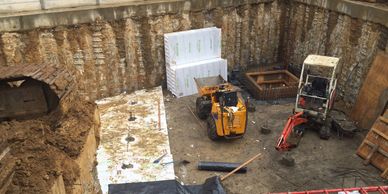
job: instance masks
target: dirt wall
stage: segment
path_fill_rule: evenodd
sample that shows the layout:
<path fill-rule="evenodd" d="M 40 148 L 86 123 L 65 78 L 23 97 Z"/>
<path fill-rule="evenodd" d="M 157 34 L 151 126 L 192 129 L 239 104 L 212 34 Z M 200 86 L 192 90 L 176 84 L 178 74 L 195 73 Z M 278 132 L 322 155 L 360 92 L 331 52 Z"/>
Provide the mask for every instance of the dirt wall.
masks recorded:
<path fill-rule="evenodd" d="M 222 56 L 228 60 L 229 69 L 240 65 L 244 67 L 268 64 L 282 61 L 299 65 L 308 54 L 315 53 L 341 57 L 344 63 L 339 82 L 339 94 L 350 107 L 353 103 L 375 54 L 378 49 L 386 49 L 387 45 L 388 29 L 382 25 L 371 21 L 377 17 L 361 19 L 362 15 L 351 16 L 344 12 L 333 8 L 297 0 L 293 1 L 266 1 L 262 0 L 238 2 L 213 0 L 200 2 L 178 2 L 174 4 L 163 3 L 128 7 L 127 11 L 119 12 L 120 8 L 104 8 L 94 14 L 90 14 L 94 22 L 76 24 L 82 17 L 81 11 L 74 12 L 72 20 L 68 19 L 69 15 L 64 19 L 74 25 L 40 28 L 24 31 L 0 33 L 0 65 L 12 65 L 49 63 L 67 67 L 75 72 L 78 90 L 85 99 L 93 100 L 118 94 L 125 91 L 130 92 L 142 88 L 165 84 L 165 68 L 163 34 L 171 32 L 214 26 L 222 28 Z M 368 12 L 369 8 L 357 5 L 361 13 Z M 64 11 L 56 14 L 60 16 L 71 14 Z M 84 10 L 86 14 L 94 10 Z M 114 17 L 107 13 L 113 13 Z"/>
<path fill-rule="evenodd" d="M 286 9 L 287 17 L 286 28 L 288 29 L 283 35 L 285 41 L 283 43 L 283 53 L 282 57 L 284 61 L 300 66 L 307 55 L 312 53 L 340 57 L 342 65 L 338 79 L 338 94 L 348 106 L 352 106 L 357 98 L 358 93 L 375 56 L 379 49 L 384 50 L 386 49 L 388 34 L 388 29 L 381 25 L 374 23 L 350 17 L 350 16 L 318 7 L 296 2 L 290 2 Z"/>
<path fill-rule="evenodd" d="M 111 21 L 100 19 L 93 23 L 58 27 L 19 32 L 2 33 L 0 41 L 0 65 L 38 64 L 43 62 L 53 64 L 59 64 L 76 71 L 76 78 L 79 91 L 85 98 L 92 100 L 121 93 L 125 90 L 129 92 L 138 89 L 159 85 L 165 81 L 165 68 L 163 34 L 170 32 L 215 26 L 223 29 L 222 53 L 223 57 L 228 59 L 229 67 L 231 68 L 240 64 L 244 66 L 278 61 L 283 8 L 279 0 L 268 3 L 250 3 L 232 6 L 178 12 L 174 14 L 157 14 L 149 16 L 137 16 L 119 20 Z"/>
<path fill-rule="evenodd" d="M 5 192 L 8 193 L 98 193 L 99 189 L 99 185 L 96 178 L 95 165 L 95 153 L 98 142 L 99 121 L 97 117 L 95 104 L 90 103 L 80 100 L 72 102 L 73 104 L 65 114 L 59 116 L 55 113 L 33 120 L 0 122 L 0 134 L 2 134 L 2 139 L 9 144 L 10 150 L 10 154 L 16 161 L 12 182 Z"/>

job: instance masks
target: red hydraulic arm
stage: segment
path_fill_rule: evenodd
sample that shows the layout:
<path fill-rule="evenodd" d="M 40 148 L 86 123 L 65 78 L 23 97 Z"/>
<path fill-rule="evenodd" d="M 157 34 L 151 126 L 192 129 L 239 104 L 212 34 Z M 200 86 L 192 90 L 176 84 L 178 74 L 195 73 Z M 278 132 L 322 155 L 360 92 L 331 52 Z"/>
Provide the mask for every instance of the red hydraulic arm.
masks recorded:
<path fill-rule="evenodd" d="M 307 119 L 302 117 L 303 113 L 304 112 L 299 112 L 289 117 L 286 125 L 285 126 L 281 135 L 277 142 L 277 144 L 275 148 L 279 151 L 286 151 L 294 147 L 295 147 L 295 145 L 289 144 L 287 141 L 288 138 L 292 132 L 294 127 L 301 124 L 305 123 L 308 121 Z"/>

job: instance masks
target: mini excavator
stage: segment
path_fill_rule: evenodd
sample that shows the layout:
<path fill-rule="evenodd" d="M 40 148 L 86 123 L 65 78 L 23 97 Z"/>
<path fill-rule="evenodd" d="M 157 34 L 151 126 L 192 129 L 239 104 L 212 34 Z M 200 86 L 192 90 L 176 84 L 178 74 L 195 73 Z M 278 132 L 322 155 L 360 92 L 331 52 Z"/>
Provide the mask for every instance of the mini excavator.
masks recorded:
<path fill-rule="evenodd" d="M 319 130 L 319 135 L 321 139 L 330 139 L 330 129 L 326 123 L 329 112 L 333 106 L 336 93 L 337 78 L 337 72 L 339 60 L 340 58 L 316 55 L 309 55 L 305 60 L 302 67 L 297 94 L 295 106 L 293 112 L 294 114 L 289 117 L 280 137 L 279 138 L 276 145 L 276 149 L 280 151 L 286 151 L 297 146 L 303 134 L 307 128 Z"/>
<path fill-rule="evenodd" d="M 207 132 L 208 136 L 211 140 L 215 140 L 223 138 L 230 139 L 240 138 L 245 134 L 247 123 L 247 107 L 245 102 L 240 93 L 238 88 L 227 82 L 220 76 L 213 76 L 215 77 L 197 78 L 194 79 L 200 96 L 196 101 L 196 110 L 197 114 L 200 119 L 207 119 Z"/>

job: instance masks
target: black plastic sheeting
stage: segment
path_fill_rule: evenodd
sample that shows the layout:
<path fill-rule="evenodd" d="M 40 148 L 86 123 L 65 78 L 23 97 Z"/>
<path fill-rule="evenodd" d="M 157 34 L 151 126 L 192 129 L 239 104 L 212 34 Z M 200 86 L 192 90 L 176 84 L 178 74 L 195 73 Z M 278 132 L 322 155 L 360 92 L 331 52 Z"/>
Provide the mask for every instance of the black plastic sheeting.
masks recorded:
<path fill-rule="evenodd" d="M 204 184 L 200 185 L 181 185 L 178 181 L 174 180 L 159 181 L 149 182 L 131 183 L 119 184 L 110 184 L 108 192 L 110 194 L 226 194 L 224 189 L 219 178 L 220 177 L 215 176 L 207 179 Z"/>

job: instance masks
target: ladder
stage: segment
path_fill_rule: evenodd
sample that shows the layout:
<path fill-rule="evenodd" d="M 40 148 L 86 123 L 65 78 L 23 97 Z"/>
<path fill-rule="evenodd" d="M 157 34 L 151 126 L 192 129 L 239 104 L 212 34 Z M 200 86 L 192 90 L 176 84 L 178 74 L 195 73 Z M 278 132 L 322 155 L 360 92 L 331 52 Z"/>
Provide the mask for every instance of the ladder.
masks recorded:
<path fill-rule="evenodd" d="M 333 189 L 313 190 L 309 191 L 291 192 L 269 193 L 272 194 L 366 194 L 370 193 L 381 194 L 387 194 L 388 192 L 388 186 L 371 186 L 369 187 L 361 187 L 349 188 Z"/>

